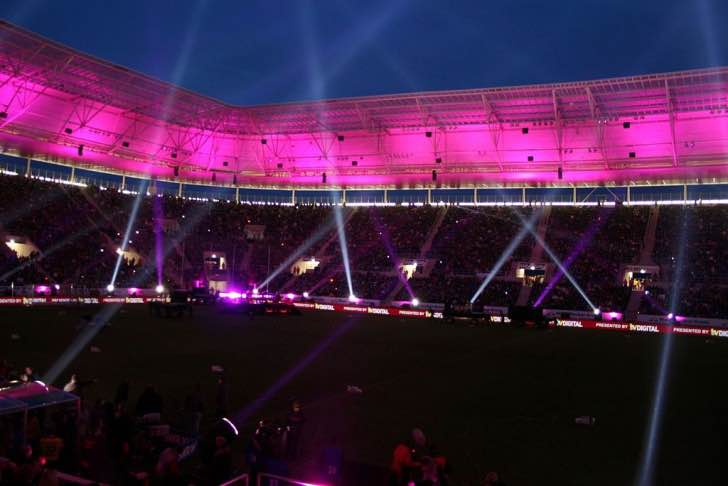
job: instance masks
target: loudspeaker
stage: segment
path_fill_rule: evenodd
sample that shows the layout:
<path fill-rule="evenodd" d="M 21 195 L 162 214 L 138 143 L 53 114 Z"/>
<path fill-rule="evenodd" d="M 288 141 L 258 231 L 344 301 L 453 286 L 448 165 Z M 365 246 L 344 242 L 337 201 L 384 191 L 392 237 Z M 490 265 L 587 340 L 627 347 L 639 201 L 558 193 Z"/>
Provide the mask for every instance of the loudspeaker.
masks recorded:
<path fill-rule="evenodd" d="M 72 133 L 72 129 L 70 128 L 65 128 L 64 132 L 67 134 L 71 134 Z"/>
<path fill-rule="evenodd" d="M 122 141 L 122 146 L 126 148 L 128 148 L 130 144 L 129 143 L 128 141 L 124 141 L 123 143 Z"/>
<path fill-rule="evenodd" d="M 534 156 L 530 155 L 527 158 L 528 161 L 530 162 L 534 161 Z"/>
<path fill-rule="evenodd" d="M 322 173 L 322 183 L 324 183 L 324 185 L 327 181 L 327 175 L 324 171 L 324 173 Z"/>
<path fill-rule="evenodd" d="M 352 166 L 358 166 L 358 162 L 357 160 L 353 160 L 351 163 Z"/>
<path fill-rule="evenodd" d="M 629 129 L 631 127 L 631 123 L 627 121 L 628 122 L 623 122 L 623 128 L 625 129 Z"/>
<path fill-rule="evenodd" d="M 636 152 L 629 152 L 629 158 L 636 158 Z"/>
<path fill-rule="evenodd" d="M 79 156 L 83 156 L 84 146 L 83 144 L 82 144 L 78 146 L 77 152 Z"/>
<path fill-rule="evenodd" d="M 262 145 L 266 145 L 267 143 L 267 139 L 261 139 L 261 143 Z"/>
<path fill-rule="evenodd" d="M 233 178 L 233 185 L 237 185 L 237 175 L 234 175 Z"/>
<path fill-rule="evenodd" d="M 562 167 L 559 167 L 557 171 L 559 180 L 563 179 L 563 171 Z"/>
<path fill-rule="evenodd" d="M 427 138 L 431 138 L 432 137 L 432 133 L 431 131 L 427 131 L 426 130 L 425 135 Z"/>
<path fill-rule="evenodd" d="M 339 142 L 343 142 L 345 138 L 343 135 L 338 135 L 337 138 Z"/>
<path fill-rule="evenodd" d="M 440 164 L 442 163 L 442 158 L 439 157 L 435 159 L 435 163 Z"/>
<path fill-rule="evenodd" d="M 437 180 L 437 172 L 436 170 L 432 170 L 432 180 L 435 181 Z"/>
<path fill-rule="evenodd" d="M 174 176 L 177 177 L 179 176 L 179 166 L 175 166 L 174 169 Z"/>
<path fill-rule="evenodd" d="M 171 154 L 171 158 L 175 159 L 177 158 L 177 154 L 176 152 L 172 152 Z"/>
<path fill-rule="evenodd" d="M 213 172 L 212 177 L 212 182 L 216 182 L 216 173 Z"/>
<path fill-rule="evenodd" d="M 529 132 L 529 128 L 527 127 L 523 127 L 522 130 L 522 134 L 528 134 Z"/>
<path fill-rule="evenodd" d="M 278 163 L 277 166 L 278 169 L 282 169 L 283 168 L 283 164 L 282 163 Z"/>

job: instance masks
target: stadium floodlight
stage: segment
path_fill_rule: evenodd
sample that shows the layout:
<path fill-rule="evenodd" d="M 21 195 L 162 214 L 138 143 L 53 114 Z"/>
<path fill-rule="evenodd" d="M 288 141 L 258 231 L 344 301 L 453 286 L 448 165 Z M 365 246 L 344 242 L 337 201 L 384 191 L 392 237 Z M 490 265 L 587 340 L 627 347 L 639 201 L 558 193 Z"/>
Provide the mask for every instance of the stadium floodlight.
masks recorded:
<path fill-rule="evenodd" d="M 359 298 L 354 294 L 353 293 L 349 295 L 348 300 L 353 303 L 357 303 L 359 302 Z"/>
<path fill-rule="evenodd" d="M 601 311 L 600 309 L 595 307 L 593 310 L 593 314 L 596 316 L 600 315 Z"/>
<path fill-rule="evenodd" d="M 419 304 L 419 299 L 415 298 L 413 298 L 411 302 L 411 304 L 413 307 L 417 307 Z"/>
<path fill-rule="evenodd" d="M 109 292 L 113 292 L 115 290 L 115 286 L 113 284 L 109 284 L 106 286 L 106 290 Z"/>
<path fill-rule="evenodd" d="M 256 296 L 259 294 L 259 290 L 256 286 L 256 288 L 253 288 L 252 293 L 255 297 Z"/>
<path fill-rule="evenodd" d="M 529 231 L 536 241 L 543 249 L 585 301 L 593 311 L 595 315 L 599 315 L 600 311 L 591 301 L 578 283 L 570 273 L 566 267 L 546 243 L 543 239 L 533 227 L 533 222 L 526 220 L 518 211 L 514 211 L 525 228 Z"/>
<path fill-rule="evenodd" d="M 338 236 L 342 257 L 348 288 L 350 295 L 354 295 L 354 292 L 351 273 L 351 268 L 348 251 L 345 230 L 345 225 L 342 214 L 342 210 L 338 203 L 338 193 L 334 193 L 333 200 L 333 209 L 337 228 Z"/>
<path fill-rule="evenodd" d="M 309 292 L 305 291 L 303 293 L 303 297 L 307 299 L 309 298 Z"/>
<path fill-rule="evenodd" d="M 125 231 L 121 247 L 117 249 L 117 255 L 118 255 L 113 273 L 109 284 L 113 286 L 115 283 L 123 258 L 123 256 L 127 248 L 127 244 L 131 243 L 130 236 L 137 217 L 138 211 L 144 196 L 147 192 L 148 180 L 144 180 L 140 189 L 136 196 Z"/>
<path fill-rule="evenodd" d="M 163 285 L 162 284 L 158 284 L 155 288 L 155 292 L 158 294 L 162 294 L 163 293 L 165 289 Z"/>
<path fill-rule="evenodd" d="M 670 367 L 673 338 L 673 332 L 667 332 L 663 339 L 659 362 L 658 375 L 654 391 L 652 407 L 644 441 L 644 446 L 638 481 L 638 486 L 650 486 L 655 483 L 654 479 L 656 458 L 660 440 L 663 409 L 668 381 L 668 375 Z M 673 274 L 672 290 L 669 311 L 667 315 L 670 320 L 675 316 L 679 300 L 685 257 L 685 249 L 687 245 L 689 224 L 688 218 L 690 214 L 687 210 L 682 212 L 681 232 L 679 238 L 678 253 Z"/>
<path fill-rule="evenodd" d="M 332 217 L 326 224 L 321 226 L 308 238 L 292 253 L 268 276 L 257 287 L 262 288 L 269 284 L 274 278 L 282 272 L 289 269 L 292 264 L 304 253 L 332 229 L 335 223 L 334 219 Z"/>
<path fill-rule="evenodd" d="M 521 242 L 525 237 L 528 234 L 530 225 L 533 224 L 540 215 L 540 212 L 534 211 L 528 220 L 529 226 L 524 225 L 508 245 L 485 278 L 470 300 L 471 304 L 475 302 L 487 286 L 493 279 L 508 260 Z M 519 212 L 519 218 L 523 219 Z"/>
<path fill-rule="evenodd" d="M 295 294 L 291 293 L 287 293 L 286 295 L 287 299 L 292 300 L 295 298 Z"/>

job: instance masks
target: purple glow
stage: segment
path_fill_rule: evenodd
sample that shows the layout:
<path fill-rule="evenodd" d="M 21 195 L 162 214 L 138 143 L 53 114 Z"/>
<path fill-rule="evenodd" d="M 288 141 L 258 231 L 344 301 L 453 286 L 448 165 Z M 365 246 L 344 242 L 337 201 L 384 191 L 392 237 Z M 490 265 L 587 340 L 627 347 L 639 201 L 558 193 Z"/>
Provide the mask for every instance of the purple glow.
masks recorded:
<path fill-rule="evenodd" d="M 385 248 L 391 259 L 396 273 L 400 281 L 406 289 L 412 299 L 414 299 L 414 293 L 409 283 L 403 273 L 399 271 L 399 268 L 401 261 L 395 251 L 388 231 L 386 225 L 383 224 L 375 209 L 374 211 L 370 212 L 372 221 L 376 229 L 380 235 L 380 238 L 383 243 Z"/>
<path fill-rule="evenodd" d="M 295 294 L 291 293 L 287 293 L 289 294 L 286 294 L 287 299 L 292 300 L 295 298 Z"/>
<path fill-rule="evenodd" d="M 162 202 L 163 198 L 159 197 L 154 197 L 153 200 L 154 223 L 155 245 L 155 258 L 157 278 L 157 283 L 161 285 L 163 278 L 163 267 L 164 263 L 163 252 L 163 241 L 162 220 L 164 216 L 162 206 Z M 157 293 L 162 293 L 158 291 Z"/>
<path fill-rule="evenodd" d="M 250 107 L 230 106 L 187 91 L 183 100 L 173 95 L 175 86 L 131 73 L 135 80 L 126 94 L 145 106 L 145 114 L 131 119 L 118 109 L 124 102 L 113 93 L 120 92 L 116 66 L 58 45 L 13 25 L 2 25 L 0 38 L 19 39 L 18 50 L 32 52 L 43 46 L 45 56 L 17 59 L 11 50 L 9 62 L 22 62 L 28 75 L 20 86 L 10 82 L 9 74 L 1 75 L 0 98 L 8 100 L 0 143 L 5 147 L 18 148 L 56 160 L 79 161 L 112 170 L 171 180 L 170 165 L 183 163 L 179 181 L 210 181 L 210 169 L 230 160 L 248 161 L 237 168 L 236 181 L 241 185 L 321 186 L 321 172 L 329 174 L 328 186 L 431 186 L 432 141 L 421 135 L 429 123 L 412 101 L 418 94 L 371 96 L 356 101 L 363 111 L 352 108 L 352 100 L 329 100 Z M 608 181 L 673 180 L 725 175 L 726 119 L 711 112 L 711 108 L 694 100 L 724 95 L 726 67 L 703 70 L 538 86 L 439 92 L 428 104 L 428 112 L 437 120 L 441 115 L 463 129 L 450 131 L 442 154 L 449 168 L 438 174 L 438 184 L 479 183 L 569 183 Z M 286 139 L 286 157 L 294 162 L 278 174 L 268 174 L 257 166 L 260 144 L 251 143 L 249 134 L 261 131 Z M 87 99 L 71 90 L 61 90 L 44 75 L 45 59 L 62 60 L 71 52 L 84 70 L 65 73 L 69 83 L 91 90 Z M 525 138 L 517 123 L 504 126 L 496 140 L 482 136 L 491 129 L 479 97 L 498 96 L 493 115 L 523 122 L 537 118 L 550 126 L 534 126 Z M 230 121 L 228 130 L 196 126 L 196 137 L 190 137 L 187 123 L 170 114 L 185 112 L 213 112 Z M 625 131 L 618 120 L 602 120 L 589 115 L 590 89 L 599 90 L 600 103 L 615 107 L 613 115 L 618 118 L 645 113 Z M 320 131 L 320 120 L 325 120 L 330 134 L 346 132 L 346 143 L 336 145 L 336 157 L 324 157 L 318 144 L 311 144 L 311 131 Z M 78 110 L 90 102 L 98 114 L 66 136 L 58 127 L 63 114 Z M 668 116 L 662 86 L 684 84 L 685 90 L 675 92 L 677 117 Z M 561 113 L 565 122 L 560 137 L 554 137 L 554 98 L 574 107 Z M 386 111 L 381 131 L 372 131 L 360 121 Z M 164 145 L 169 140 L 177 141 L 179 152 L 189 153 L 178 161 Z M 217 173 L 218 184 L 232 184 L 234 171 Z M 99 92 L 111 97 L 106 104 L 97 103 Z M 129 139 L 130 150 L 121 150 L 118 141 Z M 407 154 L 407 161 L 392 162 L 396 154 Z M 557 180 L 556 167 L 564 166 L 563 180 Z M 87 147 L 82 156 L 76 154 L 79 142 Z M 356 157 L 360 163 L 354 170 L 349 162 Z M 638 146 L 635 157 L 627 154 Z"/>
<path fill-rule="evenodd" d="M 35 288 L 36 293 L 46 294 L 50 293 L 50 287 L 49 287 L 45 285 L 37 285 Z"/>
<path fill-rule="evenodd" d="M 564 267 L 568 269 L 582 252 L 587 248 L 600 228 L 602 227 L 612 213 L 612 209 L 606 207 L 601 210 L 599 216 L 590 225 L 574 247 L 569 255 L 563 263 Z M 540 306 L 553 289 L 563 277 L 565 273 L 559 267 L 556 272 L 551 278 L 534 303 L 534 307 Z"/>
<path fill-rule="evenodd" d="M 128 294 L 130 295 L 134 295 L 138 293 L 139 291 L 139 289 L 135 287 L 130 287 L 132 288 L 128 288 Z"/>
<path fill-rule="evenodd" d="M 621 320 L 623 317 L 623 313 L 612 311 L 611 311 L 607 313 L 608 318 L 611 320 Z"/>
<path fill-rule="evenodd" d="M 243 423 L 264 404 L 273 397 L 287 384 L 300 373 L 337 339 L 353 327 L 353 325 L 358 321 L 359 315 L 339 325 L 331 334 L 318 344 L 309 352 L 295 365 L 286 372 L 258 397 L 243 408 L 240 412 L 235 415 L 234 420 L 237 423 Z"/>

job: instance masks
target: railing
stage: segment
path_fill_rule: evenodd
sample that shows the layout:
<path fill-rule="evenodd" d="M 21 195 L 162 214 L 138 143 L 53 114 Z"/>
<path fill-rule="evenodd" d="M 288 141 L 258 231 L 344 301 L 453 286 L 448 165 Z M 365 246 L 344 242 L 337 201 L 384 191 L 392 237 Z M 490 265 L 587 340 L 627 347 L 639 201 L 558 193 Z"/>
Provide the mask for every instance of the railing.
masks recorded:
<path fill-rule="evenodd" d="M 249 486 L 249 475 L 246 473 L 235 477 L 231 479 L 226 482 L 219 485 L 220 486 Z"/>
<path fill-rule="evenodd" d="M 326 486 L 325 484 L 319 483 L 314 483 L 306 482 L 295 479 L 264 473 L 260 473 L 257 478 L 256 486 Z"/>

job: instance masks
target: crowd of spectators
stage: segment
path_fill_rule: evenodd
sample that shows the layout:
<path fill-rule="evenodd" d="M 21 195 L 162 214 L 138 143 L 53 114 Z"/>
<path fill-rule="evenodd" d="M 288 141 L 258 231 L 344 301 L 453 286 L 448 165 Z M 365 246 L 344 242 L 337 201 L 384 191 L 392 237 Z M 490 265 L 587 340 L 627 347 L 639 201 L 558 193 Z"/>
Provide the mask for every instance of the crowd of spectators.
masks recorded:
<path fill-rule="evenodd" d="M 347 298 L 350 292 L 344 269 L 345 264 L 331 206 L 260 205 L 197 201 L 174 197 L 143 197 L 127 243 L 123 239 L 135 196 L 111 190 L 55 184 L 24 177 L 0 176 L 0 235 L 26 238 L 35 244 L 41 253 L 21 258 L 4 245 L 0 253 L 0 286 L 38 284 L 78 291 L 106 288 L 117 263 L 117 251 L 122 245 L 142 256 L 140 260 L 123 259 L 115 282 L 117 287 L 155 287 L 160 275 L 166 287 L 183 286 L 205 278 L 204 251 L 226 255 L 226 278 L 245 286 L 258 284 L 280 267 L 276 277 L 267 284 L 270 290 Z M 447 302 L 470 299 L 522 226 L 516 211 L 527 218 L 532 208 L 406 207 L 341 208 L 354 293 L 361 298 Z M 631 291 L 622 278 L 625 265 L 638 264 L 651 208 L 643 206 L 550 207 L 544 239 L 596 306 L 604 310 L 624 311 Z M 728 284 L 726 246 L 728 209 L 721 206 L 671 207 L 660 207 L 653 256 L 663 284 L 671 283 L 676 270 L 679 245 L 685 242 L 679 312 L 706 317 L 726 317 L 725 303 L 718 297 Z M 584 299 L 565 276 L 550 286 L 548 278 L 559 273 L 544 252 L 537 262 L 530 262 L 535 240 L 529 234 L 519 243 L 479 298 L 480 304 L 505 306 L 517 303 L 521 281 L 515 277 L 515 263 L 542 263 L 550 265 L 547 281 L 531 289 L 528 301 L 548 308 L 590 310 Z M 319 268 L 291 276 L 289 256 L 322 227 L 327 231 L 298 255 L 320 261 Z M 418 262 L 418 272 L 403 285 L 399 264 Z M 245 227 L 262 226 L 261 237 L 246 236 Z M 650 311 L 649 300 L 645 299 L 641 311 Z M 429 235 L 434 235 L 428 248 L 424 247 Z"/>

